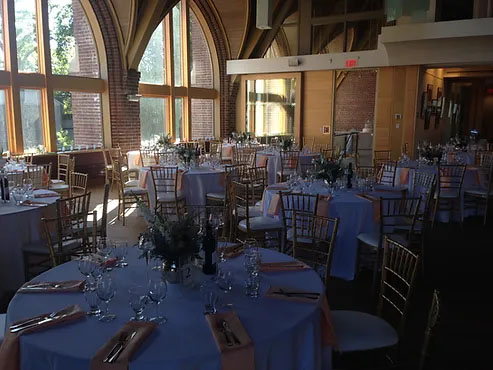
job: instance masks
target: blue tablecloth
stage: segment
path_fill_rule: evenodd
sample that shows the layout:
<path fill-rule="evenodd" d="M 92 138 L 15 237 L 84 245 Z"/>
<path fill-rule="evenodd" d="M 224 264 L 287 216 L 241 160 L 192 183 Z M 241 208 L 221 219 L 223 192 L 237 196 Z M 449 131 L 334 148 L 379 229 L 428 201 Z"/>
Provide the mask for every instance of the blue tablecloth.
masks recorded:
<path fill-rule="evenodd" d="M 321 342 L 320 311 L 314 304 L 264 298 L 263 295 L 271 284 L 306 289 L 312 291 L 323 291 L 323 284 L 314 270 L 261 274 L 261 297 L 257 299 L 248 298 L 244 294 L 242 285 L 245 275 L 243 268 L 243 256 L 225 262 L 234 270 L 235 280 L 233 291 L 222 300 L 233 304 L 234 308 L 255 345 L 256 370 L 271 369 L 295 370 L 302 369 L 330 369 L 331 348 L 323 348 Z M 124 325 L 133 314 L 127 302 L 128 288 L 133 284 L 146 285 L 148 271 L 143 260 L 137 260 L 138 250 L 132 249 L 129 255 L 129 267 L 122 269 L 114 269 L 110 272 L 117 281 L 117 293 L 109 308 L 118 315 L 111 323 L 102 323 L 92 317 L 66 325 L 27 335 L 21 336 L 21 370 L 88 370 L 91 356 Z M 175 285 L 168 285 L 168 295 L 162 304 L 162 311 L 168 319 L 167 323 L 159 327 L 137 352 L 129 366 L 130 370 L 171 369 L 185 369 L 216 370 L 221 368 L 220 355 L 203 314 L 203 307 L 198 290 Z M 9 326 L 13 321 L 60 309 L 72 303 L 87 307 L 82 293 L 50 294 L 17 294 L 10 303 L 7 318 Z M 57 267 L 39 276 L 36 280 L 45 281 L 80 279 L 81 275 L 78 271 L 76 262 L 70 262 Z M 266 262 L 288 260 L 292 258 L 272 251 L 261 250 L 262 260 Z"/>

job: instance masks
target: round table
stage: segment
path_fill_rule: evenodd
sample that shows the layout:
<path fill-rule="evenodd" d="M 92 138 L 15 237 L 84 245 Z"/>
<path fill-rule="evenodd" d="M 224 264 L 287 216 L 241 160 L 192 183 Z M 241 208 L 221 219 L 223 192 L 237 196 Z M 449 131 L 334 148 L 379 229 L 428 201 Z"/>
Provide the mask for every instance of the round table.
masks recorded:
<path fill-rule="evenodd" d="M 15 291 L 25 282 L 23 257 L 22 250 L 24 246 L 42 243 L 41 237 L 43 230 L 41 223 L 41 217 L 54 217 L 56 212 L 54 204 L 58 198 L 58 195 L 53 197 L 47 197 L 35 198 L 35 202 L 45 203 L 49 206 L 18 206 L 12 201 L 4 204 L 0 199 L 0 235 L 2 239 L 0 243 L 0 292 L 10 290 Z M 34 194 L 39 196 L 42 194 L 50 195 L 53 191 L 41 190 L 35 190 Z"/>
<path fill-rule="evenodd" d="M 206 193 L 219 193 L 224 192 L 224 170 L 221 168 L 214 169 L 210 167 L 199 167 L 189 169 L 183 176 L 183 185 L 182 185 L 187 205 L 206 205 Z M 151 208 L 152 210 L 155 205 L 155 192 L 149 167 L 145 167 L 140 170 L 139 177 L 139 184 L 143 186 L 143 177 L 145 176 L 145 187 L 148 191 Z"/>
<path fill-rule="evenodd" d="M 322 347 L 321 332 L 321 313 L 316 304 L 289 301 L 263 297 L 270 284 L 321 292 L 325 290 L 323 283 L 313 270 L 291 272 L 261 273 L 261 296 L 255 300 L 244 295 L 242 284 L 244 280 L 243 257 L 239 256 L 226 262 L 234 273 L 233 291 L 221 298 L 224 303 L 231 303 L 254 344 L 256 370 L 277 369 L 289 370 L 304 369 L 330 369 L 331 347 Z M 132 247 L 128 257 L 129 267 L 111 270 L 117 284 L 117 292 L 110 305 L 110 310 L 118 316 L 110 323 L 102 323 L 93 317 L 41 331 L 21 336 L 21 370 L 87 370 L 92 357 L 128 320 L 133 314 L 129 306 L 127 292 L 133 284 L 146 285 L 148 269 L 143 259 L 136 259 L 140 251 Z M 203 314 L 203 306 L 198 289 L 169 284 L 167 296 L 161 305 L 162 312 L 169 321 L 159 326 L 135 354 L 129 365 L 129 370 L 184 369 L 216 370 L 221 368 L 221 358 L 210 330 Z M 10 303 L 7 315 L 7 325 L 15 321 L 75 304 L 87 307 L 82 293 L 51 293 L 47 294 L 17 294 Z M 52 269 L 37 277 L 36 281 L 56 281 L 82 278 L 75 260 Z M 288 256 L 267 250 L 261 250 L 261 260 L 268 262 L 292 260 Z M 150 307 L 152 313 L 155 307 Z"/>
<path fill-rule="evenodd" d="M 357 237 L 359 233 L 373 232 L 378 231 L 378 225 L 374 217 L 374 203 L 355 195 L 359 192 L 355 190 L 344 190 L 336 192 L 328 204 L 327 211 L 319 215 L 327 217 L 339 217 L 339 222 L 338 231 L 336 236 L 330 275 L 347 280 L 353 280 L 355 277 L 358 247 L 358 242 Z M 263 208 L 264 216 L 279 218 L 281 214 L 270 214 L 269 209 L 273 196 L 279 192 L 279 190 L 270 190 L 267 188 L 264 193 L 263 200 Z M 311 189 L 303 191 L 306 193 L 324 195 L 328 195 L 328 190 L 320 186 L 315 183 Z M 375 197 L 395 197 L 395 194 L 384 192 L 370 193 Z"/>
<path fill-rule="evenodd" d="M 268 176 L 268 185 L 273 184 L 277 182 L 276 178 L 277 172 L 281 170 L 281 160 L 279 151 L 272 152 L 258 151 L 256 158 L 256 165 L 260 166 L 264 160 L 265 156 L 269 158 L 267 166 Z M 300 152 L 299 159 L 300 166 L 305 165 L 310 165 L 312 162 L 312 160 L 320 157 L 320 153 Z"/>

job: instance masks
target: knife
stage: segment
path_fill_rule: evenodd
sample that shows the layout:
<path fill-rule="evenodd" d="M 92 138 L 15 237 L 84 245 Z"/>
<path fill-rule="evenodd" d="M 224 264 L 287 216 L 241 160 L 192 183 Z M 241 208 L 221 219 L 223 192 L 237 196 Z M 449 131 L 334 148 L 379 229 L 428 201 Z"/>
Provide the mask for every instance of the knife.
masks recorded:
<path fill-rule="evenodd" d="M 51 317 L 47 317 L 41 321 L 37 321 L 27 325 L 14 328 L 15 329 L 10 329 L 10 332 L 13 333 L 19 332 L 19 331 L 28 329 L 51 321 L 60 319 L 70 315 L 71 314 L 62 314 L 64 315 L 59 315 Z"/>
<path fill-rule="evenodd" d="M 122 343 L 115 353 L 108 361 L 108 363 L 112 363 L 117 360 L 120 355 L 127 346 L 132 339 L 134 338 L 137 333 L 137 331 L 133 331 L 127 338 L 124 343 Z"/>
<path fill-rule="evenodd" d="M 222 322 L 221 322 L 223 327 L 233 338 L 236 345 L 240 345 L 242 343 L 236 335 L 231 328 L 229 324 L 226 320 L 222 320 Z"/>
<path fill-rule="evenodd" d="M 125 331 L 121 333 L 117 342 L 116 342 L 103 361 L 105 364 L 110 359 L 115 352 L 116 349 L 123 344 L 128 336 L 128 333 Z"/>
<path fill-rule="evenodd" d="M 22 322 L 10 326 L 10 330 L 20 328 L 18 327 L 23 327 L 31 323 L 40 321 L 48 318 L 52 318 L 63 313 L 66 309 L 61 309 L 63 310 L 51 312 L 50 314 L 40 317 L 36 317 L 22 321 Z"/>

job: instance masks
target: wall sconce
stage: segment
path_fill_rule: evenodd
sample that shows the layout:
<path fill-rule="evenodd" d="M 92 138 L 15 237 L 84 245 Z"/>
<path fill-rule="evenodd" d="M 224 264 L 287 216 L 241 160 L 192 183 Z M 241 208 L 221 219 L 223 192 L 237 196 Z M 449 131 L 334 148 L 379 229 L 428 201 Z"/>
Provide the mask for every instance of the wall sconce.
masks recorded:
<path fill-rule="evenodd" d="M 140 94 L 128 94 L 127 96 L 127 100 L 131 102 L 139 102 L 142 95 Z"/>

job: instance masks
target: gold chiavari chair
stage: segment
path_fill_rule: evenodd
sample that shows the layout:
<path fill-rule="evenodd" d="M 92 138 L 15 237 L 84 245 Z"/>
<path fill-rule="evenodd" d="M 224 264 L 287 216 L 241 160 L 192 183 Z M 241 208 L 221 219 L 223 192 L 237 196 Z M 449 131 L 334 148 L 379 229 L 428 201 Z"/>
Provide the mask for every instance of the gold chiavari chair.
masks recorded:
<path fill-rule="evenodd" d="M 375 168 L 370 166 L 358 166 L 356 169 L 356 173 L 358 177 L 362 179 L 366 179 L 370 181 L 376 181 L 375 172 Z"/>
<path fill-rule="evenodd" d="M 303 144 L 303 148 L 307 147 L 312 151 L 313 151 L 315 143 L 315 137 L 303 137 L 302 144 Z"/>
<path fill-rule="evenodd" d="M 236 164 L 232 165 L 225 165 L 224 168 L 225 174 L 224 180 L 225 192 L 216 192 L 206 193 L 206 205 L 227 205 L 229 200 L 228 193 L 227 189 L 231 186 L 231 181 L 241 181 L 246 177 L 247 169 L 250 167 L 246 164 Z"/>
<path fill-rule="evenodd" d="M 293 239 L 293 257 L 311 266 L 321 277 L 327 288 L 329 279 L 334 245 L 338 229 L 339 218 L 330 218 L 316 215 L 311 212 L 306 213 L 293 210 Z"/>
<path fill-rule="evenodd" d="M 71 196 L 84 195 L 87 191 L 87 183 L 88 175 L 86 174 L 76 172 L 72 172 L 71 175 Z"/>
<path fill-rule="evenodd" d="M 277 172 L 277 176 L 278 182 L 283 182 L 287 180 L 290 175 L 297 173 L 299 164 L 299 159 L 300 151 L 280 151 L 280 171 Z"/>
<path fill-rule="evenodd" d="M 419 257 L 401 244 L 387 237 L 384 244 L 384 249 L 377 316 L 362 312 L 355 311 L 335 310 L 331 311 L 334 329 L 337 334 L 338 347 L 335 353 L 334 363 L 337 368 L 344 368 L 344 361 L 351 361 L 352 355 L 368 351 L 374 351 L 375 361 L 379 360 L 379 353 L 386 360 L 390 359 L 396 368 L 399 361 L 399 345 L 403 339 L 406 320 L 408 315 L 410 298 L 415 286 Z"/>
<path fill-rule="evenodd" d="M 325 157 L 325 158 L 329 160 L 333 160 L 334 158 L 334 149 L 322 149 L 321 151 L 321 155 Z"/>
<path fill-rule="evenodd" d="M 381 162 L 380 167 L 375 167 L 375 171 L 377 175 L 377 183 L 383 185 L 394 187 L 395 185 L 395 181 L 397 170 L 397 162 L 391 161 Z"/>
<path fill-rule="evenodd" d="M 325 151 L 331 150 L 329 149 L 329 145 L 327 142 L 326 144 L 320 143 L 315 143 L 312 150 L 315 153 L 321 153 L 321 154 Z"/>
<path fill-rule="evenodd" d="M 398 240 L 400 243 L 408 246 L 414 237 L 416 221 L 421 201 L 421 197 L 410 197 L 406 198 L 379 198 L 379 205 L 373 204 L 380 207 L 379 216 L 379 232 L 360 233 L 357 237 L 360 246 L 358 256 L 358 266 L 364 264 L 361 262 L 367 262 L 373 270 L 372 288 L 375 292 L 377 277 L 381 255 L 381 251 L 385 237 L 390 236 L 394 239 Z M 366 249 L 362 250 L 363 245 Z"/>
<path fill-rule="evenodd" d="M 224 206 L 208 205 L 204 206 L 200 205 L 187 205 L 181 210 L 183 211 L 180 215 L 181 217 L 185 216 L 189 216 L 193 218 L 195 225 L 199 227 L 203 227 L 206 221 L 208 220 L 214 224 L 213 226 L 218 227 L 219 231 L 218 236 L 225 238 L 227 237 L 227 229 L 228 211 L 228 207 Z"/>
<path fill-rule="evenodd" d="M 373 157 L 374 165 L 375 167 L 379 166 L 382 162 L 386 162 L 391 161 L 391 151 L 389 150 L 375 150 L 373 153 Z"/>
<path fill-rule="evenodd" d="M 159 163 L 161 165 L 168 165 L 172 162 L 176 160 L 176 154 L 173 152 L 156 152 L 156 157 L 157 163 Z"/>
<path fill-rule="evenodd" d="M 52 163 L 50 162 L 51 163 L 40 164 L 39 166 L 43 167 L 44 174 L 43 175 L 43 188 L 45 189 L 49 188 L 51 179 L 52 171 Z"/>
<path fill-rule="evenodd" d="M 44 167 L 42 166 L 31 165 L 27 167 L 27 171 L 26 178 L 31 180 L 33 188 L 36 189 L 44 189 L 48 188 L 48 184 L 46 180 L 46 176 Z"/>
<path fill-rule="evenodd" d="M 462 226 L 463 219 L 462 208 L 462 187 L 467 165 L 438 165 L 438 172 L 437 191 L 434 196 L 435 204 L 432 219 L 432 224 L 433 226 L 439 211 L 447 211 L 451 213 L 451 217 L 454 211 L 459 211 L 459 221 Z"/>
<path fill-rule="evenodd" d="M 112 187 L 116 180 L 113 175 L 113 166 L 114 168 L 113 158 L 116 157 L 117 159 L 120 154 L 121 153 L 120 148 L 113 148 L 111 149 L 103 149 L 102 151 L 105 167 L 105 182 L 110 182 Z"/>
<path fill-rule="evenodd" d="M 489 153 L 489 155 L 483 154 L 480 167 L 478 168 L 481 184 L 477 187 L 465 189 L 464 196 L 464 208 L 472 208 L 476 210 L 476 214 L 478 214 L 480 208 L 484 208 L 483 221 L 483 225 L 486 227 L 488 211 L 490 200 L 493 196 L 493 154 Z"/>
<path fill-rule="evenodd" d="M 290 248 L 293 241 L 293 219 L 295 211 L 314 215 L 316 214 L 319 200 L 319 196 L 310 194 L 299 193 L 283 192 L 279 191 L 279 195 L 280 199 L 279 199 L 283 225 L 285 246 L 284 252 L 290 253 Z"/>
<path fill-rule="evenodd" d="M 260 199 L 256 198 L 252 184 L 235 181 L 232 181 L 231 192 L 231 208 L 234 212 L 232 227 L 239 233 L 244 236 L 243 240 L 247 238 L 254 238 L 263 242 L 266 247 L 267 233 L 276 233 L 280 251 L 282 247 L 281 242 L 283 224 L 281 220 L 278 220 L 272 217 L 260 216 L 252 217 L 250 214 L 250 207 L 254 206 Z M 245 215 L 241 219 L 239 215 Z"/>
<path fill-rule="evenodd" d="M 212 141 L 210 144 L 210 154 L 216 156 L 222 163 L 222 142 L 218 141 Z"/>
<path fill-rule="evenodd" d="M 426 220 L 429 220 L 430 204 L 435 192 L 436 188 L 436 174 L 427 172 L 416 171 L 414 175 L 412 189 L 414 197 L 421 197 L 421 202 L 420 209 L 418 213 L 417 221 L 422 222 Z M 418 227 L 417 231 L 421 229 Z"/>
<path fill-rule="evenodd" d="M 256 149 L 246 147 L 248 148 L 237 148 L 234 152 L 234 164 L 244 164 L 250 166 L 255 166 L 256 158 Z"/>
<path fill-rule="evenodd" d="M 56 218 L 42 218 L 45 241 L 37 244 L 27 246 L 23 248 L 24 263 L 26 278 L 30 280 L 32 269 L 43 270 L 68 261 L 74 256 L 87 253 L 94 251 L 94 247 L 95 235 L 92 235 L 92 244 L 91 244 L 87 228 L 87 221 L 91 193 L 87 193 L 82 195 L 63 199 L 58 199 L 56 203 Z"/>
<path fill-rule="evenodd" d="M 180 207 L 186 206 L 185 196 L 182 190 L 178 188 L 178 185 L 180 173 L 177 166 L 166 167 L 162 166 L 153 166 L 151 169 L 151 173 L 155 197 L 155 213 L 159 212 L 164 215 L 175 214 L 178 216 L 180 213 Z"/>
<path fill-rule="evenodd" d="M 123 225 L 125 227 L 125 214 L 127 209 L 136 208 L 138 207 L 132 205 L 136 203 L 136 199 L 137 199 L 148 205 L 149 204 L 148 193 L 146 189 L 141 188 L 138 186 L 127 186 L 126 183 L 128 181 L 125 177 L 125 175 L 122 170 L 120 162 L 117 159 L 114 163 L 113 171 L 118 189 L 118 200 L 117 219 L 119 220 L 121 216 Z"/>
<path fill-rule="evenodd" d="M 141 167 L 147 167 L 152 166 L 158 164 L 158 162 L 156 158 L 156 151 L 152 149 L 140 149 L 139 152 L 140 157 Z"/>
<path fill-rule="evenodd" d="M 57 179 L 51 181 L 49 188 L 50 189 L 57 192 L 63 197 L 70 197 L 70 182 L 71 178 L 70 174 L 74 171 L 75 165 L 75 158 L 72 158 L 68 155 L 62 154 L 58 154 L 58 175 Z"/>
<path fill-rule="evenodd" d="M 99 237 L 105 238 L 107 235 L 107 217 L 108 207 L 110 188 L 111 187 L 108 181 L 104 186 L 103 200 L 101 214 L 101 219 L 102 220 L 98 221 L 98 213 L 95 209 L 93 212 L 92 217 L 90 216 L 87 221 L 88 234 L 92 235 L 94 232 L 98 238 Z"/>
<path fill-rule="evenodd" d="M 12 172 L 8 172 L 6 175 L 7 178 L 9 182 L 13 182 L 14 184 L 14 186 L 21 186 L 23 185 L 23 181 L 26 176 L 24 172 L 22 171 L 16 171 Z"/>
<path fill-rule="evenodd" d="M 423 347 L 422 345 L 420 360 L 418 369 L 421 370 L 425 369 L 427 361 L 429 357 L 429 350 L 430 342 L 435 332 L 437 325 L 439 321 L 440 313 L 440 296 L 438 291 L 434 289 L 433 293 L 431 306 L 428 315 L 428 319 L 423 342 Z"/>

